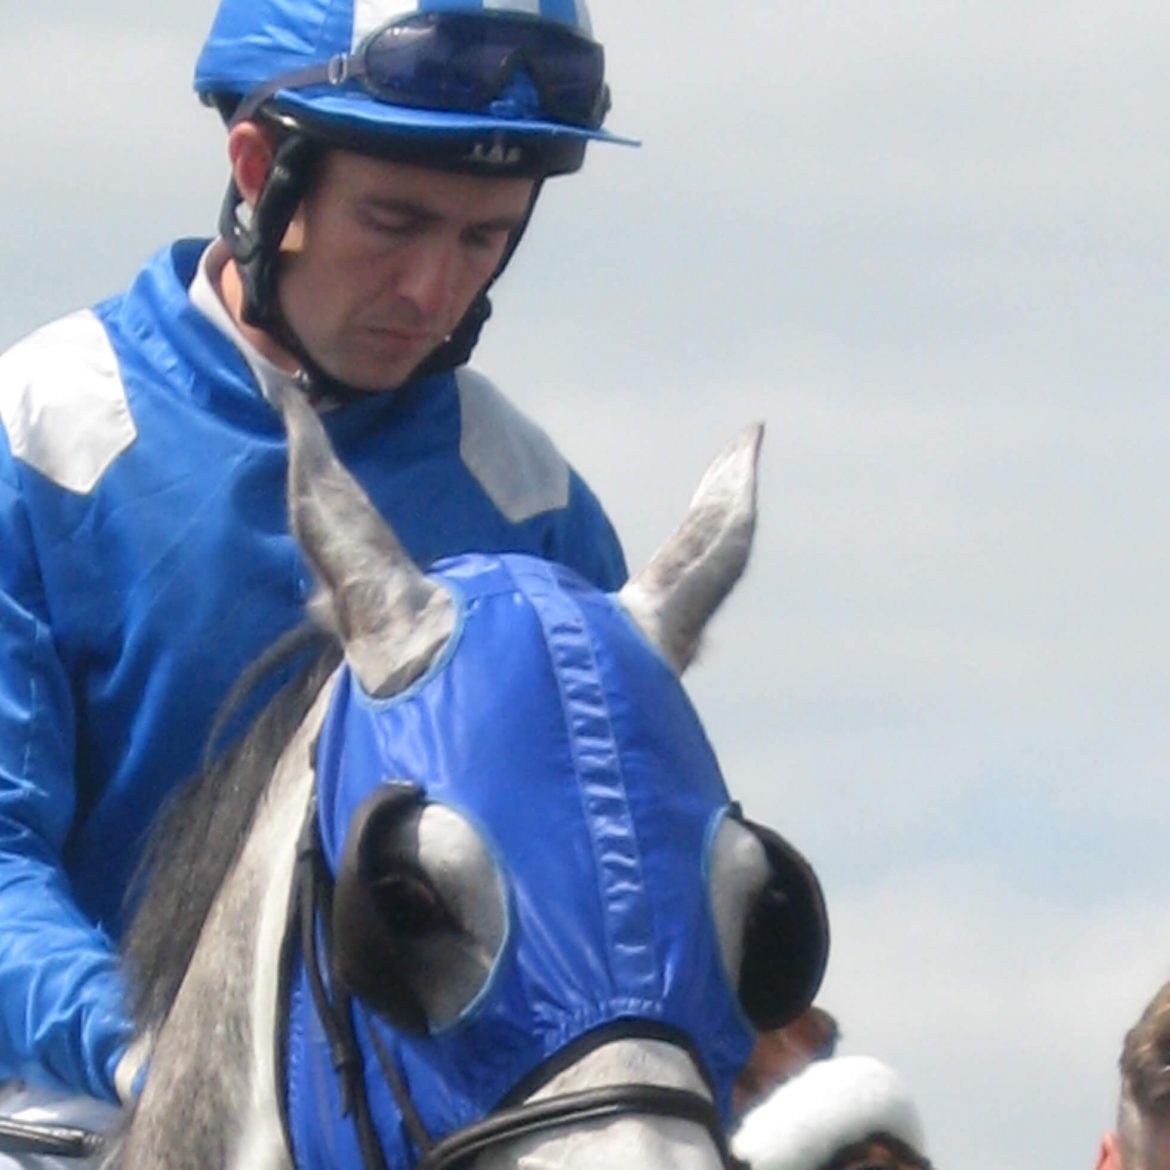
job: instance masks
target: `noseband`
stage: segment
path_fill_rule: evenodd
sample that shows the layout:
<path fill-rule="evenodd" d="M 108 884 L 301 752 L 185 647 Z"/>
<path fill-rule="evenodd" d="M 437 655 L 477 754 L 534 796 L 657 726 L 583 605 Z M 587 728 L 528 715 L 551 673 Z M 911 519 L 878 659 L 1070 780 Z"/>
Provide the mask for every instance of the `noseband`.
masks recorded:
<path fill-rule="evenodd" d="M 697 1091 L 647 1084 L 622 1084 L 562 1094 L 542 1100 L 494 1109 L 481 1120 L 465 1126 L 436 1141 L 429 1134 L 394 1063 L 373 1028 L 367 1028 L 377 1061 L 409 1134 L 421 1155 L 414 1170 L 459 1170 L 473 1157 L 502 1143 L 578 1123 L 635 1115 L 671 1118 L 702 1125 L 710 1135 L 724 1170 L 749 1170 L 748 1164 L 734 1158 L 715 1104 Z M 334 1070 L 338 1078 L 342 1116 L 352 1118 L 364 1170 L 389 1170 L 366 1094 L 364 1065 L 354 1026 L 355 1011 L 364 1009 L 332 973 L 329 921 L 334 883 L 322 850 L 314 800 L 310 804 L 298 845 L 289 923 L 284 946 L 281 1002 L 285 1002 L 295 946 L 299 942 L 314 1008 L 328 1041 Z M 285 1037 L 283 1028 L 277 1027 L 277 1069 L 285 1068 Z M 284 1115 L 287 1108 L 282 1075 L 277 1095 Z M 291 1132 L 286 1115 L 282 1117 L 287 1144 L 292 1151 Z"/>

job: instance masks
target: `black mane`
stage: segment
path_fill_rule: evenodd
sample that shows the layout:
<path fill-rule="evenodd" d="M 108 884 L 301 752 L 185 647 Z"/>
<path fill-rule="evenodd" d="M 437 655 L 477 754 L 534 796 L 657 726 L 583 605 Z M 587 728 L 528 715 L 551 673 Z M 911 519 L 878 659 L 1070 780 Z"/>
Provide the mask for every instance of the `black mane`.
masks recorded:
<path fill-rule="evenodd" d="M 159 813 L 129 896 L 137 904 L 121 946 L 130 982 L 133 1013 L 140 1029 L 158 1024 L 168 1013 L 186 971 L 215 896 L 246 840 L 255 810 L 281 754 L 310 709 L 322 686 L 339 663 L 342 652 L 334 639 L 318 631 L 299 630 L 281 640 L 244 674 L 225 702 L 224 712 L 208 740 L 213 746 L 225 717 L 274 669 L 312 649 L 317 657 L 277 694 L 243 737 L 178 790 Z"/>

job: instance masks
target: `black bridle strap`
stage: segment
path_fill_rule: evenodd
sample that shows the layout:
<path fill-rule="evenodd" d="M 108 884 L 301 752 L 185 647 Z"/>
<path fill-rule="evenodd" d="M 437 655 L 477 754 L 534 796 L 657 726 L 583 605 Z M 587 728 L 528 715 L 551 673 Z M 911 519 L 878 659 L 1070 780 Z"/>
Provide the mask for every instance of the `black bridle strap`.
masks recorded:
<path fill-rule="evenodd" d="M 329 930 L 333 880 L 321 848 L 314 797 L 309 806 L 298 844 L 295 904 L 292 913 L 297 922 L 303 962 L 314 1010 L 325 1032 L 339 1086 L 341 1115 L 352 1116 L 363 1170 L 386 1170 L 385 1156 L 372 1117 L 365 1083 L 364 1066 L 354 1027 L 354 1002 L 348 991 L 333 978 L 327 987 L 318 944 L 318 924 L 322 930 L 326 963 L 333 950 Z M 383 1048 L 372 1024 L 366 1025 L 385 1078 L 399 1108 L 405 1126 L 412 1140 L 423 1154 L 433 1146 L 400 1075 Z"/>
<path fill-rule="evenodd" d="M 310 801 L 297 850 L 294 906 L 292 912 L 297 924 L 305 974 L 316 1013 L 325 1033 L 335 1074 L 338 1078 L 341 1114 L 346 1117 L 353 1110 L 353 1087 L 361 1076 L 360 1056 L 352 1039 L 351 1029 L 347 1029 L 331 1001 L 321 970 L 317 934 L 320 901 L 326 893 L 323 866 L 316 820 L 316 799 Z"/>
<path fill-rule="evenodd" d="M 411 1139 L 424 1157 L 436 1146 L 420 1116 L 396 1066 L 390 1058 L 375 1028 L 367 1020 L 367 1031 L 381 1071 L 398 1107 L 404 1125 Z"/>
<path fill-rule="evenodd" d="M 661 1116 L 695 1123 L 707 1128 L 726 1170 L 746 1170 L 746 1164 L 737 1160 L 731 1152 L 715 1105 L 706 1097 L 691 1090 L 643 1084 L 623 1084 L 562 1094 L 546 1099 L 494 1111 L 481 1121 L 459 1129 L 435 1145 L 419 1162 L 415 1170 L 454 1170 L 467 1159 L 502 1141 L 516 1139 L 574 1123 L 608 1119 L 631 1115 Z"/>

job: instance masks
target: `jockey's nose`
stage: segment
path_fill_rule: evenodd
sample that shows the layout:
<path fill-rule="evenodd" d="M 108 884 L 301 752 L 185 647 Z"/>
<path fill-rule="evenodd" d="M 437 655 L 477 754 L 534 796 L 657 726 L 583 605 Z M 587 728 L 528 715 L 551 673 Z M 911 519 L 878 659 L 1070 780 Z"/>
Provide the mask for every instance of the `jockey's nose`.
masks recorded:
<path fill-rule="evenodd" d="M 430 322 L 447 316 L 455 299 L 462 263 L 459 241 L 439 233 L 429 234 L 413 242 L 396 276 L 394 292 L 416 309 L 421 319 Z"/>

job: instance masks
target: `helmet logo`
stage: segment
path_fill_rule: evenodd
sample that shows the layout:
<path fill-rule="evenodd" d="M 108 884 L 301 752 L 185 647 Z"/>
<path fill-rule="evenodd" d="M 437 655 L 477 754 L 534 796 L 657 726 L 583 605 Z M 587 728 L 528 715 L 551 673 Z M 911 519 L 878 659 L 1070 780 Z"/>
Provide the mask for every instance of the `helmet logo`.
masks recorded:
<path fill-rule="evenodd" d="M 510 166 L 520 163 L 523 159 L 523 150 L 517 145 L 506 145 L 497 138 L 489 144 L 482 141 L 475 142 L 467 157 L 467 161 L 482 165 L 497 166 Z"/>

